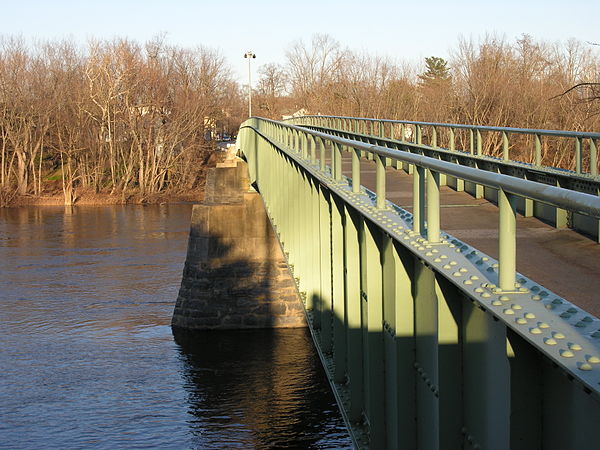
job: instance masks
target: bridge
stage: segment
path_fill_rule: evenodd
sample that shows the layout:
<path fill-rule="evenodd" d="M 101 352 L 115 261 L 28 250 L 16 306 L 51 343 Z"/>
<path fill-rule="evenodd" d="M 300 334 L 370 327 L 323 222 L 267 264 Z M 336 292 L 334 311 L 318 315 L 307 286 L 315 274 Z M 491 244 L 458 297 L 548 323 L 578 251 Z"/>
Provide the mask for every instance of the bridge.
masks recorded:
<path fill-rule="evenodd" d="M 574 449 L 599 447 L 600 401 L 600 265 L 599 232 L 600 207 L 597 147 L 600 134 L 318 116 L 280 122 L 253 117 L 241 125 L 236 145 L 247 162 L 251 181 L 261 195 L 303 301 L 312 335 L 355 445 L 359 448 L 438 449 Z M 545 167 L 544 143 L 561 139 L 572 142 L 575 171 Z M 529 162 L 510 160 L 511 139 L 532 143 Z M 491 156 L 484 155 L 484 134 L 497 136 L 498 152 Z"/>

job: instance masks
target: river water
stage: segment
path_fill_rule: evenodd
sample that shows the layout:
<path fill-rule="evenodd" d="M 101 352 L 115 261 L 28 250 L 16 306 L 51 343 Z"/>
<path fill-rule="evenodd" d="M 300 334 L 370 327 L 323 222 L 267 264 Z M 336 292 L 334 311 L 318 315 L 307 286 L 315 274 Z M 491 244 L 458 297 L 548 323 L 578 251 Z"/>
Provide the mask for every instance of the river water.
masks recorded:
<path fill-rule="evenodd" d="M 205 333 L 191 338 L 174 338 L 169 325 L 182 274 L 191 212 L 191 205 L 159 205 L 153 206 L 53 207 L 0 208 L 0 448 L 349 448 L 351 444 L 307 330 L 291 330 Z"/>

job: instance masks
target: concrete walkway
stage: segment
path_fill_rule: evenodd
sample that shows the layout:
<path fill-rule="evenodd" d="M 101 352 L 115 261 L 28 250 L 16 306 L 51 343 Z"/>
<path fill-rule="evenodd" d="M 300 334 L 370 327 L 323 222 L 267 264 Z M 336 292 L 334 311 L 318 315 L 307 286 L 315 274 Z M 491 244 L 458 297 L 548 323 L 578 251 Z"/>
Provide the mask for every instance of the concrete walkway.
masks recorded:
<path fill-rule="evenodd" d="M 568 229 L 557 229 L 534 218 L 526 218 L 517 216 L 517 271 L 597 317 L 600 317 L 600 245 L 591 239 Z M 498 259 L 498 210 L 496 206 L 484 199 L 476 199 L 467 193 L 455 191 L 445 185 L 441 190 L 441 229 L 494 258 Z M 412 212 L 412 177 L 403 171 L 387 168 L 387 199 Z M 371 190 L 375 190 L 375 164 L 370 161 L 361 160 L 361 183 Z M 351 161 L 349 157 L 343 157 L 343 175 L 351 176 Z"/>

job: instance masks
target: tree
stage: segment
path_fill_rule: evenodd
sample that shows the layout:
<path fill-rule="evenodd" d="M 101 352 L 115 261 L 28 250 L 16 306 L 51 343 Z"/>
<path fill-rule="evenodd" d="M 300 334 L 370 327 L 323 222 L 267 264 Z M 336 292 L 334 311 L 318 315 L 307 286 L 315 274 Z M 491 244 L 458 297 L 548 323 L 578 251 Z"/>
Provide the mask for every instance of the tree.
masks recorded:
<path fill-rule="evenodd" d="M 445 82 L 450 81 L 451 77 L 450 70 L 447 63 L 444 59 L 439 57 L 431 56 L 432 57 L 425 57 L 426 71 L 418 75 L 419 78 L 423 84 Z"/>

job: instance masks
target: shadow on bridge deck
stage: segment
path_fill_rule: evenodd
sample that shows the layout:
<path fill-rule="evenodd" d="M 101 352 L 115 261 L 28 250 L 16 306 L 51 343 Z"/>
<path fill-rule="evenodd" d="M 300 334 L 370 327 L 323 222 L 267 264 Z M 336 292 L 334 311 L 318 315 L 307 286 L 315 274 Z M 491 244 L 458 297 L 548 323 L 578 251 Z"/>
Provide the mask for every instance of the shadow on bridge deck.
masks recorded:
<path fill-rule="evenodd" d="M 517 271 L 528 277 L 597 317 L 600 317 L 600 245 L 587 237 L 568 229 L 557 229 L 533 217 L 529 218 L 517 216 Z M 445 185 L 441 190 L 441 229 L 494 258 L 498 259 L 498 210 L 495 205 L 484 199 L 476 199 L 468 193 L 455 191 Z M 412 177 L 403 171 L 387 168 L 387 199 L 407 210 L 412 212 Z M 375 187 L 375 163 L 361 159 L 361 184 L 374 191 Z M 343 166 L 343 174 L 351 177 L 351 160 L 349 155 L 344 155 Z"/>

